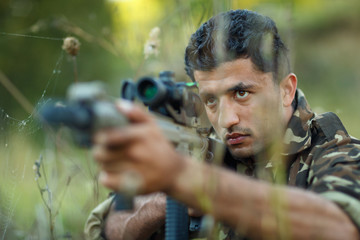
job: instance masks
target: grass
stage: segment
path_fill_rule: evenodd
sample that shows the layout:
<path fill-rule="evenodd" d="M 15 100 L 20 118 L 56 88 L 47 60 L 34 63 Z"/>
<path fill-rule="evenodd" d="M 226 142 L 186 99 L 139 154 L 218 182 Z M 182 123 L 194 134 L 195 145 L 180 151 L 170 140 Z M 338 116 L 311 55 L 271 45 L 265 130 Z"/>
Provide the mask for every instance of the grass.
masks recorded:
<path fill-rule="evenodd" d="M 1 207 L 0 232 L 4 239 L 50 239 L 50 227 L 54 228 L 54 235 L 56 239 L 61 239 L 65 236 L 70 236 L 74 239 L 82 239 L 84 224 L 90 212 L 99 201 L 106 198 L 108 191 L 99 186 L 96 180 L 96 167 L 88 150 L 80 150 L 73 146 L 59 147 L 48 143 L 45 149 L 36 144 L 32 138 L 24 138 L 20 135 L 8 135 L 7 145 L 3 144 L 0 148 L 2 172 L 0 177 L 1 183 Z M 43 163 L 40 168 L 41 175 L 38 179 L 39 187 L 36 182 L 36 175 L 33 168 L 34 164 L 39 158 L 41 153 L 43 157 Z M 49 215 L 51 210 L 53 226 L 51 226 Z M 40 191 L 48 186 L 49 191 Z M 42 193 L 44 198 L 40 198 Z"/>

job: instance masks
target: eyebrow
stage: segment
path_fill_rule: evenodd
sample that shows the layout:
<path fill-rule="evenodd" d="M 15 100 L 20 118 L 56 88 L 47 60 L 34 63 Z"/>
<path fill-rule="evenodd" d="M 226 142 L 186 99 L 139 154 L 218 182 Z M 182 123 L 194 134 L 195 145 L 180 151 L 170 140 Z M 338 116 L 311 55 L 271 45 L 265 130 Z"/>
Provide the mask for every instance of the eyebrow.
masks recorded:
<path fill-rule="evenodd" d="M 225 91 L 226 93 L 236 91 L 246 91 L 254 88 L 256 86 L 253 84 L 245 84 L 242 82 L 241 82 L 236 85 L 230 88 Z"/>

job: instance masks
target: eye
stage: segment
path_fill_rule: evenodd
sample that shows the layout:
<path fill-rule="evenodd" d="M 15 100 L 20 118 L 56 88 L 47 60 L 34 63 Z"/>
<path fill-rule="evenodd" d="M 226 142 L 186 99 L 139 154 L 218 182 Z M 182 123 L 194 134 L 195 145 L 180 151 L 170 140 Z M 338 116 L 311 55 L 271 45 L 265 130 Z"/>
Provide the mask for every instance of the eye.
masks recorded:
<path fill-rule="evenodd" d="M 209 107 L 211 107 L 215 105 L 216 105 L 217 101 L 216 98 L 212 97 L 209 98 L 205 100 L 205 105 Z"/>
<path fill-rule="evenodd" d="M 242 99 L 246 98 L 249 94 L 249 92 L 247 91 L 239 90 L 235 92 L 235 98 L 238 99 Z"/>

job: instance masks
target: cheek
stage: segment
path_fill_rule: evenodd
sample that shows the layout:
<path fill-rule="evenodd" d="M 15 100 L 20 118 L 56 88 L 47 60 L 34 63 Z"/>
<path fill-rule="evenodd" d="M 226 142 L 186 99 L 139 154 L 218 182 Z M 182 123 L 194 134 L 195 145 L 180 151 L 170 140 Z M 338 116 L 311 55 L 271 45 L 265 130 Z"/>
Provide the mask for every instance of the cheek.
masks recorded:
<path fill-rule="evenodd" d="M 276 133 L 278 128 L 280 124 L 279 123 L 280 109 L 279 104 L 276 100 L 269 98 L 264 98 L 262 99 L 258 99 L 260 100 L 257 105 L 257 107 L 253 109 L 253 121 L 257 129 L 257 132 L 265 137 L 268 135 L 272 135 L 275 131 Z"/>
<path fill-rule="evenodd" d="M 206 108 L 204 109 L 206 109 L 206 113 L 209 120 L 212 125 L 213 127 L 215 123 L 216 125 L 217 115 L 217 114 L 211 111 Z"/>
<path fill-rule="evenodd" d="M 219 134 L 218 115 L 216 112 L 213 112 L 207 109 L 206 108 L 206 113 L 209 121 L 217 133 L 218 134 Z"/>

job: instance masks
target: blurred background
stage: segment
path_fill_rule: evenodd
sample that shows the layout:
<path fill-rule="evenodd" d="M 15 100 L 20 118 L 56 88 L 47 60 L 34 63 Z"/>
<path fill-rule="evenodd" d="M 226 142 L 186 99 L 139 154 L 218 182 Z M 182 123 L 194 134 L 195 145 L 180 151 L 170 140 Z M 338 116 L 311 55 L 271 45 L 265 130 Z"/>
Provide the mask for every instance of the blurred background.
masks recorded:
<path fill-rule="evenodd" d="M 305 93 L 313 109 L 318 113 L 330 111 L 337 113 L 350 133 L 356 137 L 360 137 L 360 110 L 358 97 L 360 90 L 360 2 L 356 0 L 219 0 L 90 0 L 86 1 L 74 0 L 1 0 L 0 5 L 0 195 L 0 239 L 83 239 L 83 226 L 89 213 L 94 206 L 107 197 L 108 191 L 97 184 L 97 170 L 92 160 L 90 151 L 76 148 L 70 141 L 64 141 L 66 132 L 61 132 L 52 137 L 47 136 L 34 119 L 34 109 L 48 99 L 64 97 L 68 86 L 75 81 L 101 80 L 109 85 L 109 94 L 115 97 L 119 96 L 120 80 L 130 78 L 135 80 L 144 75 L 157 75 L 160 70 L 173 70 L 178 81 L 190 81 L 184 73 L 183 54 L 190 36 L 200 25 L 214 14 L 231 9 L 244 8 L 257 11 L 274 19 L 290 50 L 293 69 L 299 80 L 299 86 Z M 74 58 L 62 49 L 64 37 L 75 36 L 81 43 L 79 54 Z M 150 42 L 153 46 L 153 51 L 145 50 Z M 158 28 L 154 34 L 149 35 L 154 28 Z"/>

